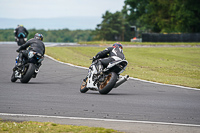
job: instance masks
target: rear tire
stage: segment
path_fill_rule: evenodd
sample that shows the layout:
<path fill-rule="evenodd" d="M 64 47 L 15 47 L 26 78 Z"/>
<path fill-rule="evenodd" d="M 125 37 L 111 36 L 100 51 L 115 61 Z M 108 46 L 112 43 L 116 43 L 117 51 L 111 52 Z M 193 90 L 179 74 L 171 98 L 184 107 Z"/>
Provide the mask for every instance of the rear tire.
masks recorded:
<path fill-rule="evenodd" d="M 29 63 L 25 74 L 23 75 L 21 79 L 20 78 L 21 83 L 28 83 L 32 77 L 32 76 L 34 73 L 36 68 L 34 64 L 33 63 Z"/>
<path fill-rule="evenodd" d="M 82 82 L 80 89 L 81 94 L 82 93 L 86 93 L 89 89 L 86 87 L 87 85 L 88 78 L 87 80 Z"/>
<path fill-rule="evenodd" d="M 13 73 L 11 77 L 11 82 L 16 82 L 17 78 L 15 78 L 15 71 L 13 71 Z"/>
<path fill-rule="evenodd" d="M 108 74 L 107 79 L 103 82 L 105 83 L 103 83 L 98 86 L 99 90 L 99 93 L 102 94 L 107 94 L 112 90 L 115 85 L 117 81 L 118 75 L 114 72 L 112 72 Z"/>
<path fill-rule="evenodd" d="M 25 44 L 24 38 L 19 38 L 19 41 L 17 42 L 18 46 L 22 46 L 21 45 Z"/>

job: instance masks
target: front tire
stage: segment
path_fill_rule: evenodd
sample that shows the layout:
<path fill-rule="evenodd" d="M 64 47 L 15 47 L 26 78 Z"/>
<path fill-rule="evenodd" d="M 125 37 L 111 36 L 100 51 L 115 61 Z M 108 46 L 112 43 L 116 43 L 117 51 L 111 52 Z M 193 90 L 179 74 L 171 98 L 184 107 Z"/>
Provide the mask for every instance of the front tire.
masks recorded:
<path fill-rule="evenodd" d="M 33 73 L 34 74 L 36 67 L 33 63 L 29 63 L 27 67 L 27 69 L 25 73 L 20 80 L 22 84 L 23 83 L 28 83 L 32 77 Z"/>
<path fill-rule="evenodd" d="M 99 93 L 102 94 L 108 94 L 112 89 L 115 85 L 117 81 L 118 75 L 114 72 L 112 72 L 107 75 L 109 76 L 107 76 L 105 81 L 98 86 L 99 90 Z"/>
<path fill-rule="evenodd" d="M 11 82 L 16 82 L 17 78 L 15 78 L 15 71 L 13 71 L 13 73 L 11 77 Z"/>
<path fill-rule="evenodd" d="M 82 93 L 86 93 L 89 89 L 86 87 L 87 85 L 88 78 L 87 80 L 82 82 L 80 89 L 81 94 Z"/>

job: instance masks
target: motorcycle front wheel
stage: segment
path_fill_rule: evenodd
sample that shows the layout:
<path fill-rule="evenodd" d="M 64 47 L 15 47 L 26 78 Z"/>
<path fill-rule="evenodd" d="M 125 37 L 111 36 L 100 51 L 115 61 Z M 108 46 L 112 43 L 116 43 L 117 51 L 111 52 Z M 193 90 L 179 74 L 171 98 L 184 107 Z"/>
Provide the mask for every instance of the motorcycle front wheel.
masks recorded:
<path fill-rule="evenodd" d="M 11 82 L 16 82 L 17 78 L 15 78 L 15 71 L 13 71 L 13 73 L 11 77 Z"/>
<path fill-rule="evenodd" d="M 21 80 L 20 78 L 21 83 L 28 83 L 32 77 L 33 73 L 34 74 L 36 67 L 33 63 L 29 63 L 27 67 L 26 65 L 26 68 L 24 69 L 26 69 L 23 75 L 22 76 Z"/>
<path fill-rule="evenodd" d="M 87 80 L 82 82 L 80 89 L 81 94 L 82 93 L 86 93 L 89 89 L 86 87 L 87 85 L 88 78 Z"/>
<path fill-rule="evenodd" d="M 99 90 L 99 93 L 102 94 L 108 94 L 112 89 L 115 85 L 117 81 L 118 75 L 114 72 L 110 72 L 112 73 L 109 73 L 104 82 L 99 84 L 98 86 Z"/>

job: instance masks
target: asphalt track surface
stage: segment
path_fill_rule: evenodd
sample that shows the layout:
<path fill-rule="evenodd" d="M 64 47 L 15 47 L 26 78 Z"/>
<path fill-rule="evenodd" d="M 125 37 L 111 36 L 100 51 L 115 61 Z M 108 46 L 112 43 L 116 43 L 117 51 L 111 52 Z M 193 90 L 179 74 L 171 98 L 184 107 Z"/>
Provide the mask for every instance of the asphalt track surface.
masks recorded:
<path fill-rule="evenodd" d="M 88 70 L 59 63 L 46 57 L 40 69 L 39 73 L 35 79 L 31 79 L 28 84 L 23 84 L 18 81 L 16 83 L 12 83 L 10 79 L 15 62 L 15 57 L 19 54 L 15 52 L 18 47 L 16 44 L 0 44 L 0 118 L 22 121 L 25 120 L 50 121 L 65 124 L 93 126 L 111 128 L 127 132 L 173 132 L 200 132 L 200 91 L 197 89 L 192 89 L 156 84 L 131 79 L 119 87 L 113 90 L 107 95 L 102 95 L 95 91 L 89 91 L 84 94 L 80 93 L 79 89 L 83 78 L 86 76 Z"/>

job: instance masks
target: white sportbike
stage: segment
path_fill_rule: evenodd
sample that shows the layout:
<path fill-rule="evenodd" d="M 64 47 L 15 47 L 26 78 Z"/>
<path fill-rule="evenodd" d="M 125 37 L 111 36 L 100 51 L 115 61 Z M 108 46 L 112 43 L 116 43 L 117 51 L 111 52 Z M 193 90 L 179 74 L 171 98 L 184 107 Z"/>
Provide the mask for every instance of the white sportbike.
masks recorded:
<path fill-rule="evenodd" d="M 94 61 L 89 68 L 87 76 L 85 80 L 84 79 L 81 85 L 80 90 L 81 93 L 85 93 L 89 90 L 92 90 L 99 91 L 100 94 L 108 94 L 112 89 L 117 87 L 121 85 L 123 83 L 127 81 L 129 77 L 128 75 L 124 76 L 119 75 L 125 70 L 125 69 L 128 63 L 126 60 L 117 60 L 119 61 L 114 61 L 109 63 L 109 65 L 105 68 L 103 70 L 100 74 L 98 74 L 96 65 L 97 61 Z"/>

